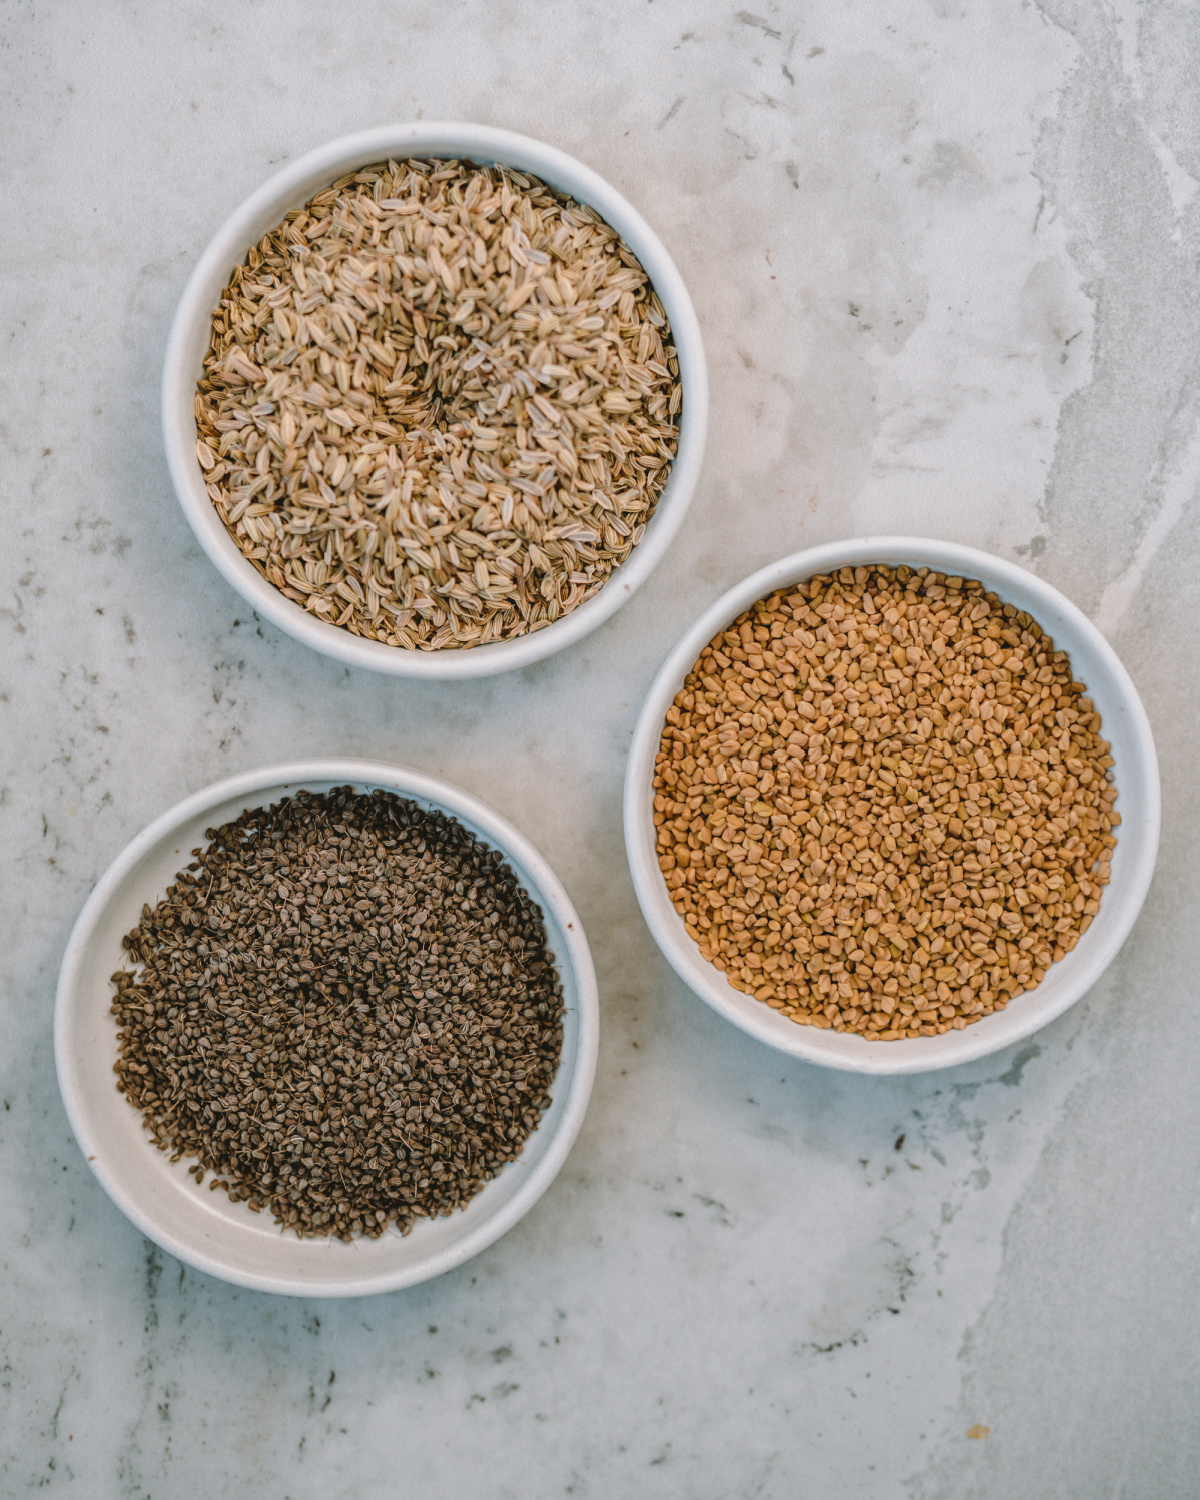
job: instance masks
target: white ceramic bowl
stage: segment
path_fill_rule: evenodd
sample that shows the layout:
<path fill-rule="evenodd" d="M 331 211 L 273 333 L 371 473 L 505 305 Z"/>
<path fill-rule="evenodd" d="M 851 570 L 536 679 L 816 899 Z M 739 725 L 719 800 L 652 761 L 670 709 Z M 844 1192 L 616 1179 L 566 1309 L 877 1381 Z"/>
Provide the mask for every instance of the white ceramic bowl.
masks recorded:
<path fill-rule="evenodd" d="M 696 994 L 737 1027 L 778 1050 L 826 1067 L 872 1074 L 918 1073 L 972 1061 L 1022 1040 L 1060 1015 L 1094 984 L 1118 952 L 1139 913 L 1153 873 L 1161 824 L 1159 778 L 1152 734 L 1137 692 L 1115 653 L 1091 622 L 1056 589 L 1024 570 L 984 552 L 950 543 L 907 537 L 869 537 L 832 543 L 784 558 L 743 580 L 712 605 L 680 639 L 656 677 L 638 719 L 628 763 L 624 802 L 626 844 L 637 896 L 653 935 L 674 969 Z M 1110 742 L 1121 817 L 1110 882 L 1103 892 L 1099 912 L 1072 952 L 1051 967 L 1037 988 L 1015 997 L 1004 1010 L 939 1036 L 880 1042 L 794 1023 L 729 984 L 722 973 L 704 960 L 672 903 L 657 863 L 652 784 L 654 763 L 666 712 L 704 647 L 750 605 L 778 589 L 842 567 L 872 564 L 905 565 L 980 580 L 993 592 L 1031 615 L 1070 656 L 1075 679 L 1084 681 L 1102 719 L 1102 733 Z"/>
<path fill-rule="evenodd" d="M 463 123 L 422 122 L 383 127 L 342 138 L 308 153 L 273 176 L 235 211 L 210 243 L 192 273 L 176 313 L 168 343 L 162 385 L 164 440 L 171 475 L 181 506 L 202 547 L 228 582 L 260 615 L 310 647 L 347 664 L 403 676 L 437 679 L 469 679 L 527 666 L 579 640 L 612 615 L 648 577 L 669 546 L 691 502 L 701 466 L 707 428 L 708 378 L 700 328 L 685 285 L 667 250 L 635 209 L 599 175 L 563 152 L 535 140 L 503 130 Z M 317 618 L 270 585 L 238 549 L 209 499 L 196 456 L 195 389 L 211 336 L 211 316 L 232 271 L 252 246 L 290 211 L 348 171 L 383 160 L 409 157 L 460 158 L 527 171 L 593 209 L 620 234 L 647 272 L 669 320 L 678 356 L 683 398 L 678 449 L 668 481 L 641 542 L 596 595 L 543 630 L 515 639 L 467 649 L 410 650 L 363 638 Z"/>
<path fill-rule="evenodd" d="M 216 783 L 166 811 L 126 847 L 97 884 L 74 927 L 62 963 L 56 1000 L 55 1049 L 60 1088 L 76 1141 L 107 1194 L 144 1234 L 184 1262 L 221 1279 L 258 1290 L 315 1297 L 361 1296 L 406 1287 L 450 1270 L 487 1247 L 514 1225 L 545 1192 L 565 1160 L 584 1118 L 594 1076 L 598 1033 L 598 999 L 590 952 L 577 915 L 550 867 L 520 833 L 476 798 L 434 777 L 380 762 L 333 759 L 270 766 Z M 150 1141 L 137 1111 L 116 1088 L 117 1031 L 109 976 L 125 964 L 121 938 L 138 923 L 143 903 L 154 904 L 204 839 L 204 831 L 303 788 L 319 791 L 346 784 L 365 791 L 381 788 L 452 816 L 504 857 L 543 912 L 550 949 L 555 955 L 565 1001 L 562 1056 L 549 1107 L 522 1151 L 457 1214 L 418 1223 L 406 1237 L 393 1230 L 374 1240 L 303 1239 L 280 1230 L 271 1217 L 196 1184 L 183 1161 L 174 1163 Z"/>

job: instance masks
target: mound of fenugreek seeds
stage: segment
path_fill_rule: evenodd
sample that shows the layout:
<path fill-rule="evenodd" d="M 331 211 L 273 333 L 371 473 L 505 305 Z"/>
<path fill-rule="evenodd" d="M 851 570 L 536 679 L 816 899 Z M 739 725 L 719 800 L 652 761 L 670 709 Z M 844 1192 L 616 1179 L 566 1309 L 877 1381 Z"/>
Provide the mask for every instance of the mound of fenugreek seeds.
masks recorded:
<path fill-rule="evenodd" d="M 340 179 L 268 233 L 235 270 L 217 308 L 195 404 L 199 457 L 213 504 L 244 554 L 273 585 L 317 616 L 363 636 L 408 648 L 467 647 L 538 631 L 592 596 L 639 541 L 666 481 L 676 448 L 682 395 L 676 355 L 663 309 L 636 257 L 595 213 L 526 174 L 456 161 L 385 162 Z"/>
<path fill-rule="evenodd" d="M 189 1171 L 257 1211 L 267 1206 L 281 1225 L 302 1235 L 371 1236 L 461 1207 L 521 1149 L 546 1107 L 561 1053 L 563 1003 L 541 915 L 505 862 L 452 819 L 381 792 L 363 796 L 345 787 L 322 795 L 304 792 L 207 833 L 209 842 L 124 942 L 137 971 L 115 973 L 119 1087 L 137 1108 L 160 1149 L 197 1159 Z"/>
<path fill-rule="evenodd" d="M 1099 717 L 1061 652 L 1031 618 L 972 580 L 878 566 L 842 570 L 762 599 L 707 646 L 667 715 L 653 782 L 659 857 L 673 900 L 702 952 L 736 986 L 799 1022 L 889 1040 L 961 1029 L 1041 981 L 1048 965 L 1070 952 L 1098 909 L 1119 821 Z"/>

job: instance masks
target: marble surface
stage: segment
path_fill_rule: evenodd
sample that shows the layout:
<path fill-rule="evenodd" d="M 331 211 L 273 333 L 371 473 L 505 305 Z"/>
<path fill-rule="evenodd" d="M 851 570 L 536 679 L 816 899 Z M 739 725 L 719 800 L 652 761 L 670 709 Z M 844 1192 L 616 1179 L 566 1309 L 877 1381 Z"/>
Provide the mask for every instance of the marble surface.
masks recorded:
<path fill-rule="evenodd" d="M 1200 484 L 1200 7 L 1165 0 L 814 0 L 737 10 L 705 0 L 485 0 L 72 5 L 31 1 L 1 9 L 0 445 L 7 540 L 0 554 L 0 1027 L 0 1492 L 130 1499 L 638 1496 L 707 1500 L 1004 1500 L 1013 1495 L 1151 1500 L 1200 1494 L 1200 1126 L 1199 804 L 1190 768 L 1198 717 L 1197 489 Z M 217 223 L 277 164 L 341 132 L 420 115 L 477 119 L 535 134 L 583 158 L 643 209 L 688 279 L 707 338 L 714 392 L 709 460 L 690 524 L 650 583 L 611 623 L 568 653 L 519 675 L 442 689 L 344 671 L 255 621 L 200 554 L 171 495 L 160 445 L 156 386 L 169 318 L 189 269 Z M 104 1197 L 72 1142 L 54 1083 L 52 991 L 65 938 L 96 876 L 149 818 L 211 779 L 278 758 L 329 752 L 393 758 L 447 776 L 489 800 L 541 846 L 577 902 L 597 954 L 604 1024 L 598 1083 L 582 1136 L 556 1185 L 521 1225 L 469 1266 L 415 1290 L 356 1303 L 295 1302 L 246 1293 L 190 1272 L 143 1240 Z M 750 569 L 806 544 L 867 530 L 929 533 L 992 549 L 1048 577 L 1097 619 L 1132 671 L 1154 723 L 1163 768 L 1165 831 L 1157 877 L 1139 926 L 1102 984 L 1033 1042 L 961 1071 L 897 1081 L 839 1076 L 780 1059 L 720 1021 L 677 983 L 646 934 L 625 868 L 619 817 L 624 755 L 639 702 L 667 647 L 701 608 Z"/>

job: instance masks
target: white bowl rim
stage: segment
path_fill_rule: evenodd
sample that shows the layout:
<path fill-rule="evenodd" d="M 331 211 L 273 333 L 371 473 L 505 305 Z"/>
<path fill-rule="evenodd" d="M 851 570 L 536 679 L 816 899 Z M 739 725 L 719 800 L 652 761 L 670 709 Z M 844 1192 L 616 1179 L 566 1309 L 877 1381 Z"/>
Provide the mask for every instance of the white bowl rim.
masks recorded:
<path fill-rule="evenodd" d="M 598 991 L 590 951 L 579 917 L 556 875 L 540 853 L 515 827 L 479 799 L 439 777 L 393 763 L 338 757 L 271 764 L 231 776 L 193 793 L 157 817 L 124 847 L 95 885 L 77 919 L 64 952 L 56 992 L 54 1034 L 56 1070 L 63 1102 L 75 1141 L 107 1195 L 143 1234 L 181 1261 L 222 1280 L 257 1290 L 306 1297 L 342 1297 L 372 1295 L 414 1285 L 447 1272 L 483 1251 L 515 1225 L 548 1189 L 568 1156 L 584 1120 L 595 1076 L 599 1027 Z M 429 800 L 451 815 L 467 818 L 503 857 L 516 859 L 537 885 L 530 893 L 557 921 L 568 951 L 556 955 L 561 966 L 572 971 L 577 997 L 578 1039 L 564 1111 L 542 1156 L 519 1189 L 491 1216 L 460 1241 L 433 1254 L 424 1263 L 352 1282 L 342 1280 L 293 1282 L 285 1277 L 236 1271 L 188 1241 L 164 1229 L 107 1168 L 100 1131 L 85 1107 L 73 1035 L 75 1005 L 85 953 L 106 908 L 137 863 L 191 819 L 234 798 L 252 797 L 270 789 L 328 783 L 372 786 Z M 147 1151 L 158 1151 L 147 1136 Z"/>
<path fill-rule="evenodd" d="M 970 1062 L 1022 1041 L 1062 1014 L 1092 986 L 1116 956 L 1138 916 L 1154 873 L 1161 819 L 1159 773 L 1151 728 L 1137 691 L 1112 647 L 1086 615 L 1050 584 L 1022 568 L 985 551 L 946 541 L 898 535 L 845 538 L 798 552 L 763 567 L 725 592 L 687 629 L 659 669 L 639 713 L 628 758 L 624 792 L 624 818 L 627 855 L 639 904 L 658 946 L 684 983 L 713 1009 L 748 1034 L 778 1050 L 823 1067 L 880 1076 L 923 1073 Z M 704 647 L 741 612 L 775 590 L 815 575 L 871 563 L 908 566 L 985 581 L 988 590 L 1004 597 L 1006 588 L 1035 601 L 1028 611 L 1042 624 L 1055 614 L 1085 642 L 1113 683 L 1132 732 L 1132 774 L 1119 783 L 1119 801 L 1136 807 L 1137 838 L 1123 811 L 1120 844 L 1129 839 L 1119 910 L 1104 905 L 1086 936 L 1098 935 L 1090 960 L 1051 1004 L 1032 1005 L 1042 986 L 1017 997 L 1003 1011 L 943 1035 L 883 1043 L 788 1022 L 757 1001 L 761 1016 L 745 1005 L 747 998 L 702 958 L 667 896 L 647 818 L 654 759 L 667 709 Z"/>
<path fill-rule="evenodd" d="M 197 540 L 223 577 L 260 616 L 311 648 L 345 664 L 396 675 L 434 680 L 463 680 L 529 666 L 569 646 L 602 624 L 642 585 L 667 551 L 692 502 L 701 469 L 708 422 L 708 374 L 699 322 L 685 284 L 667 249 L 636 209 L 599 174 L 556 147 L 507 130 L 462 122 L 421 121 L 383 126 L 342 137 L 314 149 L 276 172 L 238 207 L 215 234 L 192 271 L 175 314 L 167 344 L 161 387 L 164 445 L 175 493 Z M 493 161 L 523 169 L 594 208 L 620 234 L 642 263 L 670 321 L 684 392 L 678 448 L 667 483 L 640 543 L 594 597 L 542 630 L 515 639 L 466 649 L 408 650 L 362 637 L 319 619 L 290 600 L 258 573 L 228 534 L 208 497 L 195 456 L 195 348 L 207 346 L 211 314 L 230 272 L 249 248 L 289 210 L 349 169 L 375 161 L 421 155 Z"/>

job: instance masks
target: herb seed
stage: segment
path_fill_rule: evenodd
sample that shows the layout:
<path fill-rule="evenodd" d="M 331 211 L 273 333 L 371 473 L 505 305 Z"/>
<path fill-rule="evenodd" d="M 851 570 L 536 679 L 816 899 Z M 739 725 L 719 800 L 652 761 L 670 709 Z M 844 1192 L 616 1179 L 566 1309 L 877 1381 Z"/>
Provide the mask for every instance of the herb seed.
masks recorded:
<path fill-rule="evenodd" d="M 502 859 L 452 819 L 386 793 L 359 795 L 347 787 L 319 795 L 307 791 L 207 832 L 208 844 L 124 941 L 135 970 L 115 973 L 119 1087 L 139 1110 L 155 1143 L 216 1187 L 301 1235 L 373 1236 L 460 1208 L 520 1152 L 547 1106 L 561 1051 L 563 1003 L 540 912 Z"/>
<path fill-rule="evenodd" d="M 197 453 L 211 500 L 241 550 L 276 588 L 323 620 L 404 649 L 463 648 L 543 629 L 596 593 L 644 534 L 675 457 L 682 397 L 676 353 L 663 309 L 637 259 L 599 216 L 526 174 L 454 161 L 386 162 L 343 177 L 273 229 L 235 270 L 217 309 L 196 399 Z"/>
<path fill-rule="evenodd" d="M 799 1022 L 887 1041 L 960 1029 L 1036 985 L 1090 925 L 1109 877 L 1117 814 L 1108 743 L 1085 687 L 1034 620 L 976 582 L 922 570 L 850 567 L 761 600 L 707 646 L 667 714 L 654 776 L 658 861 L 691 937 L 730 983 Z"/>

